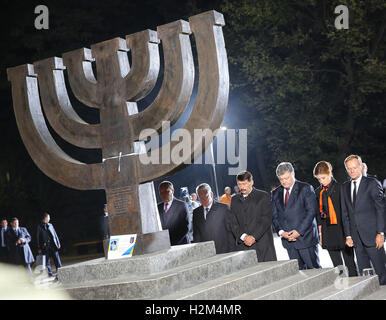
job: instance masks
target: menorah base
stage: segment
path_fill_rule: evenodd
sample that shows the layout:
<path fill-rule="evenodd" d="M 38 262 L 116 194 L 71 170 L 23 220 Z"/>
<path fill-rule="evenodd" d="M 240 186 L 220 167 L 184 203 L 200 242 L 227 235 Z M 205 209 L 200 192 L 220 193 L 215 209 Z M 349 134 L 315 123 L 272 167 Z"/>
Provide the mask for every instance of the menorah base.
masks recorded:
<path fill-rule="evenodd" d="M 152 253 L 164 250 L 170 249 L 171 245 L 170 243 L 169 230 L 162 230 L 160 231 L 143 234 L 137 234 L 137 236 L 133 252 L 133 255 L 140 255 Z M 108 257 L 108 251 L 109 243 L 110 239 L 105 239 L 103 242 L 104 251 L 106 260 Z"/>

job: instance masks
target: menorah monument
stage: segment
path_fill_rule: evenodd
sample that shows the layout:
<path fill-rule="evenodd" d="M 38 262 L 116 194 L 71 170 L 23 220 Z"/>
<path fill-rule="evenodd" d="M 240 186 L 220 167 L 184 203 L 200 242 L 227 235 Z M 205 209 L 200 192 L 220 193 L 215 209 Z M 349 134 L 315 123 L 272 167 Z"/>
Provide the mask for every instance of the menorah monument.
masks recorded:
<path fill-rule="evenodd" d="M 223 121 L 228 101 L 229 79 L 226 51 L 222 31 L 224 24 L 223 15 L 215 11 L 208 11 L 189 18 L 189 22 L 180 20 L 157 27 L 157 31 L 147 30 L 126 36 L 126 39 L 116 38 L 91 45 L 91 49 L 84 48 L 64 53 L 62 58 L 54 57 L 6 69 L 12 86 L 13 107 L 19 132 L 27 150 L 35 163 L 47 176 L 65 186 L 80 190 L 105 189 L 109 215 L 110 235 L 138 234 L 133 254 L 138 255 L 170 248 L 169 230 L 162 230 L 157 209 L 153 181 L 170 175 L 185 167 L 203 154 L 214 137 L 208 133 L 218 129 Z M 183 128 L 193 136 L 195 128 L 203 130 L 202 140 L 190 144 L 190 152 L 175 163 L 145 164 L 140 161 L 140 153 L 147 153 L 141 131 L 148 128 L 161 132 L 163 122 L 168 120 L 172 126 L 185 111 L 190 101 L 194 84 L 195 70 L 190 38 L 193 32 L 198 58 L 199 78 L 197 96 L 192 110 Z M 50 133 L 46 120 L 54 131 L 66 141 L 78 147 L 102 150 L 102 159 L 100 163 L 87 164 L 72 158 L 59 147 Z M 100 123 L 91 125 L 79 117 L 71 104 L 67 91 L 64 71 L 66 71 L 69 84 L 76 99 L 88 107 L 99 109 Z M 138 113 L 137 102 L 153 90 L 159 75 L 160 63 L 159 47 L 161 42 L 164 60 L 164 72 L 161 87 L 154 101 L 142 111 Z M 159 154 L 169 153 L 178 142 L 171 141 L 160 147 Z M 96 61 L 96 76 L 91 64 Z M 128 55 L 131 51 L 131 65 Z"/>

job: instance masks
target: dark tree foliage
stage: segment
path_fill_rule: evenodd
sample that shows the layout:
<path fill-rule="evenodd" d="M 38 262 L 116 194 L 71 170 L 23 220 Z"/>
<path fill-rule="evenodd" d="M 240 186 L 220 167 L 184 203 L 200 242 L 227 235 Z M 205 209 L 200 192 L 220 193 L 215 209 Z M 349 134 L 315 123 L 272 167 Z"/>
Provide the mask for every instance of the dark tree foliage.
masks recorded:
<path fill-rule="evenodd" d="M 266 186 L 274 182 L 274 168 L 280 161 L 290 161 L 294 164 L 299 177 L 312 182 L 312 168 L 318 160 L 327 160 L 331 162 L 339 179 L 345 179 L 343 160 L 350 153 L 360 154 L 369 166 L 369 172 L 385 177 L 386 173 L 385 158 L 386 122 L 385 95 L 386 91 L 385 34 L 386 3 L 382 1 L 290 1 L 286 0 L 270 1 L 243 0 L 239 1 L 227 1 L 222 7 L 227 23 L 227 43 L 228 53 L 233 69 L 232 78 L 234 91 L 244 96 L 246 104 L 254 109 L 255 115 L 249 126 L 249 151 L 255 149 L 256 163 Z M 334 9 L 338 4 L 345 4 L 349 9 L 349 30 L 337 30 L 334 25 L 335 18 Z"/>

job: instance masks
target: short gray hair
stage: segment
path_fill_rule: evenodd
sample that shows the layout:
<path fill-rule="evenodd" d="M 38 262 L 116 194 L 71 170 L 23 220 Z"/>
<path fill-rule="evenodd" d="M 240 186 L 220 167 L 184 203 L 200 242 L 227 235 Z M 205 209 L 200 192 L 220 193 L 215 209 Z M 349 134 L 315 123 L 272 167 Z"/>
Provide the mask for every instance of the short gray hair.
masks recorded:
<path fill-rule="evenodd" d="M 209 192 L 213 191 L 212 190 L 209 184 L 205 183 L 201 183 L 203 184 L 198 185 L 196 189 L 196 193 L 198 194 L 198 191 L 205 189 L 206 190 Z"/>
<path fill-rule="evenodd" d="M 168 187 L 168 189 L 174 190 L 174 186 L 173 186 L 172 182 L 168 181 L 164 180 L 166 181 L 163 181 L 159 184 L 158 189 L 161 190 L 159 189 L 165 185 L 169 186 Z"/>
<path fill-rule="evenodd" d="M 362 160 L 360 156 L 358 155 L 352 155 L 354 154 L 350 155 L 344 160 L 344 164 L 347 171 L 347 168 L 346 163 L 351 160 L 356 159 L 357 159 L 360 165 L 362 165 Z"/>
<path fill-rule="evenodd" d="M 276 169 L 276 173 L 277 177 L 278 177 L 286 173 L 287 172 L 291 173 L 294 177 L 295 173 L 294 168 L 290 162 L 283 162 L 279 164 Z"/>

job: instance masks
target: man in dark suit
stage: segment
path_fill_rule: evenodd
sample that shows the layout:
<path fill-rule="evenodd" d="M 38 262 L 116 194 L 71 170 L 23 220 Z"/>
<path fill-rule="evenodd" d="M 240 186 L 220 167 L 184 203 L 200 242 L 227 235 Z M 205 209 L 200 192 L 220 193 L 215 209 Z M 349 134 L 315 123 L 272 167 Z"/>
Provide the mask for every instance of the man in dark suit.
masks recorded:
<path fill-rule="evenodd" d="M 53 276 L 53 274 L 50 262 L 50 257 L 52 257 L 56 268 L 56 273 L 62 266 L 58 251 L 61 248 L 59 239 L 53 225 L 49 223 L 50 219 L 50 215 L 47 212 L 43 214 L 41 223 L 37 227 L 37 239 L 38 253 L 45 255 L 46 259 L 46 265 L 48 272 L 49 276 Z"/>
<path fill-rule="evenodd" d="M 231 252 L 234 248 L 234 237 L 230 230 L 230 209 L 226 204 L 215 201 L 213 201 L 213 193 L 210 186 L 204 182 L 195 189 L 202 205 L 196 208 L 193 212 L 193 236 L 194 242 L 214 241 L 217 254 Z"/>
<path fill-rule="evenodd" d="M 276 173 L 281 185 L 272 192 L 273 224 L 278 233 L 281 238 L 283 247 L 286 248 L 290 259 L 297 259 L 299 264 L 299 269 L 306 269 L 321 268 L 319 261 L 318 250 L 318 236 L 316 220 L 316 215 L 318 212 L 318 207 L 313 187 L 307 183 L 301 182 L 295 179 L 295 172 L 291 163 L 287 162 L 283 162 L 277 166 Z"/>
<path fill-rule="evenodd" d="M 386 285 L 385 250 L 384 252 L 384 234 L 386 226 L 385 210 L 385 206 L 381 184 L 376 179 L 363 176 L 361 171 L 362 167 L 362 161 L 360 157 L 356 155 L 351 155 L 344 160 L 346 170 L 352 180 L 344 182 L 341 193 L 342 216 L 346 241 L 346 245 L 350 247 L 354 246 L 360 274 L 362 275 L 364 269 L 371 268 L 371 262 L 378 277 L 381 285 Z"/>
<path fill-rule="evenodd" d="M 171 245 L 177 245 L 190 243 L 189 232 L 191 225 L 191 221 L 190 223 L 188 208 L 185 202 L 179 200 L 174 197 L 174 189 L 173 184 L 169 181 L 163 181 L 159 186 L 159 193 L 162 200 L 158 205 L 158 210 L 160 217 L 161 224 L 163 229 L 164 230 L 168 229 L 170 238 Z"/>
<path fill-rule="evenodd" d="M 270 261 L 276 261 L 277 259 L 273 241 L 273 237 L 271 225 L 272 223 L 272 208 L 270 198 L 268 193 L 264 191 L 258 190 L 253 187 L 253 177 L 251 173 L 246 170 L 238 174 L 236 178 L 240 193 L 233 195 L 231 201 L 231 229 L 234 236 L 236 244 L 236 250 L 248 250 L 252 249 L 256 250 L 257 256 L 259 262 Z"/>
<path fill-rule="evenodd" d="M 19 227 L 19 221 L 16 217 L 11 219 L 10 223 L 11 227 L 7 229 L 6 237 L 6 241 L 9 252 L 9 258 L 11 263 L 17 265 L 22 265 L 26 267 L 31 274 L 32 272 L 30 264 L 35 261 L 31 250 L 29 246 L 29 242 L 31 241 L 31 237 L 26 228 L 22 227 Z"/>
<path fill-rule="evenodd" d="M 6 233 L 8 229 L 8 222 L 6 218 L 2 218 L 0 228 L 0 262 L 4 263 L 8 263 L 9 262 L 8 259 L 9 254 L 8 253 L 8 249 L 6 243 Z"/>
<path fill-rule="evenodd" d="M 377 177 L 374 175 L 368 173 L 368 167 L 366 163 L 362 162 L 362 169 L 361 171 L 363 176 L 376 179 L 379 181 Z"/>

